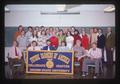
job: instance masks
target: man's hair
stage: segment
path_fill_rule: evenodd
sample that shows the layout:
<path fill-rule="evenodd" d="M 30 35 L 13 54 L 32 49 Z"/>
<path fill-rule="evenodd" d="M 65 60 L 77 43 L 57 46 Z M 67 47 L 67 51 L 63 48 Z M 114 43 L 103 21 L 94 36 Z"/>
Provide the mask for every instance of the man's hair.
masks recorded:
<path fill-rule="evenodd" d="M 112 32 L 112 28 L 110 27 L 107 28 L 111 29 L 111 33 Z"/>
<path fill-rule="evenodd" d="M 40 26 L 40 28 L 43 28 L 45 26 Z"/>
<path fill-rule="evenodd" d="M 73 26 L 70 27 L 75 29 L 75 27 Z"/>
<path fill-rule="evenodd" d="M 35 42 L 36 44 L 37 45 L 38 45 L 36 41 L 33 41 L 32 40 L 32 44 Z"/>
<path fill-rule="evenodd" d="M 59 33 L 60 32 L 62 31 L 63 33 L 63 29 L 59 29 Z"/>
<path fill-rule="evenodd" d="M 16 42 L 17 46 L 19 45 L 18 41 L 14 40 L 13 43 Z"/>
<path fill-rule="evenodd" d="M 98 45 L 96 44 L 98 43 L 94 42 L 90 45 L 94 45 L 92 44 Z"/>
<path fill-rule="evenodd" d="M 98 29 L 99 31 L 100 29 L 103 34 L 103 29 L 101 28 Z"/>
<path fill-rule="evenodd" d="M 29 28 L 33 29 L 33 27 L 32 26 L 28 26 L 28 30 Z"/>
<path fill-rule="evenodd" d="M 76 28 L 74 32 L 77 32 L 77 34 L 80 34 L 78 30 Z"/>

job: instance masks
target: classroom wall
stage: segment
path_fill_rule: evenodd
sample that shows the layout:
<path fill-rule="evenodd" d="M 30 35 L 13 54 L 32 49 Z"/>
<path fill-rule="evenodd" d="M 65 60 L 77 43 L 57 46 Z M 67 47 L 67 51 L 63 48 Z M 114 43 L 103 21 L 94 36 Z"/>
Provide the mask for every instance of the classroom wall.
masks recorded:
<path fill-rule="evenodd" d="M 80 12 L 80 15 L 40 15 L 40 12 L 34 12 L 26 11 L 28 12 L 22 11 L 23 12 L 15 11 L 13 12 L 5 13 L 5 25 L 6 27 L 10 27 L 17 26 L 21 24 L 25 26 L 34 26 L 38 25 L 39 27 L 39 25 L 50 26 L 80 26 L 84 27 L 99 26 L 115 26 L 115 13 L 105 13 L 102 11 L 84 11 Z"/>

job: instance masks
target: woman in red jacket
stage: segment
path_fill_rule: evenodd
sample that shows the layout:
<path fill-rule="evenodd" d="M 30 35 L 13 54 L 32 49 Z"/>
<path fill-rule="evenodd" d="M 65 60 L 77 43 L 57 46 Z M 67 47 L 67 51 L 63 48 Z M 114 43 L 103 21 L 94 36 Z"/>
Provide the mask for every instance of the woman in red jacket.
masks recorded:
<path fill-rule="evenodd" d="M 76 30 L 74 32 L 73 38 L 74 36 L 74 45 L 75 45 L 77 40 L 80 40 L 81 42 L 81 37 L 79 36 L 79 32 L 80 31 Z"/>
<path fill-rule="evenodd" d="M 55 47 L 56 50 L 58 46 L 58 39 L 56 35 L 55 31 L 53 31 L 52 34 L 51 38 L 50 36 L 51 46 Z"/>
<path fill-rule="evenodd" d="M 89 35 L 87 34 L 86 33 L 84 29 L 82 29 L 82 34 L 79 36 L 81 36 L 81 40 L 82 46 L 83 47 L 86 49 L 88 49 L 89 45 Z"/>

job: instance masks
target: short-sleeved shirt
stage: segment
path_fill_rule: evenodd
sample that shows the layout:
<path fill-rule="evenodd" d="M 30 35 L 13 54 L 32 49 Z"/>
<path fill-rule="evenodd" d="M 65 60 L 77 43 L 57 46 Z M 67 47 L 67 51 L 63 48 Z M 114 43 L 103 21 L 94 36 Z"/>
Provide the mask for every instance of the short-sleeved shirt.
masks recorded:
<path fill-rule="evenodd" d="M 79 57 L 85 54 L 85 49 L 82 47 L 78 47 L 74 46 L 73 49 L 75 53 L 75 57 Z"/>

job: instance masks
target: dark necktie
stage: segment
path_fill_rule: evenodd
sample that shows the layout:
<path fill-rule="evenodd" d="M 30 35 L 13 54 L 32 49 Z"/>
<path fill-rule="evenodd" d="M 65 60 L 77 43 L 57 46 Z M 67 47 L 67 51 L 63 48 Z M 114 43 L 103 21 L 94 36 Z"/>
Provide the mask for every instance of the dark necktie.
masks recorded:
<path fill-rule="evenodd" d="M 15 56 L 18 56 L 17 49 L 15 46 Z"/>
<path fill-rule="evenodd" d="M 33 47 L 33 50 L 35 50 L 35 47 Z"/>

